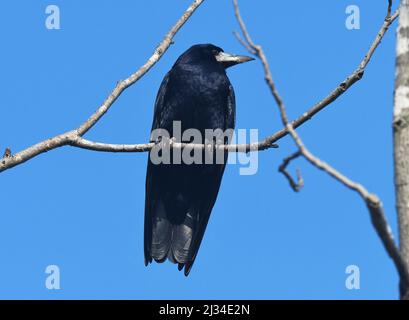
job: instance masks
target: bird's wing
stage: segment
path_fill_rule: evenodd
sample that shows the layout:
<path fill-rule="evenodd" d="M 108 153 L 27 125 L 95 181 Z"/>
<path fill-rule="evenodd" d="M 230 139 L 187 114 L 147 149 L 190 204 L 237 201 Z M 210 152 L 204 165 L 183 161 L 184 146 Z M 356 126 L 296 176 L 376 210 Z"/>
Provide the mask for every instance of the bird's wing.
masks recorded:
<path fill-rule="evenodd" d="M 163 206 L 158 208 L 158 203 L 160 200 L 157 196 L 161 194 L 160 189 L 160 181 L 158 181 L 160 174 L 160 167 L 151 163 L 150 158 L 151 153 L 149 152 L 146 178 L 145 205 L 144 234 L 144 246 L 145 264 L 152 262 L 152 256 L 161 258 L 158 260 L 165 260 L 169 248 L 171 232 L 171 227 L 168 221 L 157 216 L 157 211 L 160 211 L 162 216 L 165 214 Z M 167 93 L 167 89 L 170 77 L 168 73 L 163 80 L 157 95 L 155 103 L 152 130 L 162 128 L 165 124 L 163 123 L 164 115 L 166 112 L 165 98 Z M 153 229 L 160 231 L 154 233 L 158 238 L 155 242 L 153 250 L 156 252 L 152 252 L 152 247 Z M 153 228 L 153 223 L 158 224 L 157 228 Z"/>
<path fill-rule="evenodd" d="M 169 107 L 165 104 L 165 100 L 167 95 L 169 92 L 168 88 L 170 76 L 170 72 L 168 72 L 164 78 L 158 91 L 155 103 L 154 112 L 154 114 L 152 126 L 152 130 L 160 128 L 166 129 L 170 129 L 171 128 L 167 128 L 167 124 L 163 123 L 165 119 L 170 118 L 165 116 L 168 111 Z"/>
<path fill-rule="evenodd" d="M 201 243 L 207 226 L 212 209 L 215 203 L 220 186 L 225 166 L 224 164 L 222 165 L 206 165 L 213 167 L 209 170 L 207 170 L 207 174 L 203 176 L 200 182 L 201 186 L 201 190 L 205 191 L 206 193 L 202 195 L 201 201 L 197 208 L 196 217 L 197 224 L 195 226 L 189 250 L 188 262 L 185 263 L 185 268 L 184 272 L 186 276 L 189 274 L 197 255 Z"/>
<path fill-rule="evenodd" d="M 204 193 L 200 199 L 200 204 L 197 209 L 197 224 L 193 236 L 189 250 L 189 261 L 185 264 L 185 268 L 184 272 L 187 277 L 192 267 L 196 257 L 208 223 L 209 218 L 218 194 L 228 157 L 228 152 L 225 152 L 224 157 L 224 164 L 218 164 L 206 165 L 206 168 L 200 180 L 201 189 Z M 232 86 L 230 84 L 227 105 L 226 122 L 226 126 L 224 129 L 235 129 L 235 94 Z M 228 140 L 231 141 L 231 135 Z"/>
<path fill-rule="evenodd" d="M 235 128 L 236 114 L 236 108 L 235 93 L 233 88 L 231 84 L 230 83 L 229 88 L 228 103 L 226 119 L 226 127 L 230 129 L 234 129 Z"/>

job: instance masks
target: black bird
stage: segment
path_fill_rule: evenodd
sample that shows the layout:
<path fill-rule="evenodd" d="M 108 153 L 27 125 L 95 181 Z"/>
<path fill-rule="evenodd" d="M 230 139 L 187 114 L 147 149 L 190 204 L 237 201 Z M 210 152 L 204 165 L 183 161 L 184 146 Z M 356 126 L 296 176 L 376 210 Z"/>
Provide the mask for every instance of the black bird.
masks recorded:
<path fill-rule="evenodd" d="M 194 262 L 219 190 L 227 158 L 227 153 L 223 153 L 224 163 L 220 164 L 180 164 L 152 164 L 150 152 L 147 169 L 146 182 L 144 242 L 145 266 L 153 261 L 161 263 L 167 259 L 178 264 L 179 271 L 185 268 L 184 273 L 188 275 Z M 173 121 L 180 121 L 182 131 L 191 128 L 199 130 L 204 138 L 204 129 L 235 129 L 235 97 L 233 88 L 226 74 L 226 69 L 234 65 L 252 60 L 253 58 L 228 54 L 218 47 L 211 44 L 200 44 L 193 46 L 181 55 L 163 80 L 156 98 L 152 131 L 156 129 L 166 129 L 173 138 Z M 229 133 L 228 140 L 232 137 Z"/>

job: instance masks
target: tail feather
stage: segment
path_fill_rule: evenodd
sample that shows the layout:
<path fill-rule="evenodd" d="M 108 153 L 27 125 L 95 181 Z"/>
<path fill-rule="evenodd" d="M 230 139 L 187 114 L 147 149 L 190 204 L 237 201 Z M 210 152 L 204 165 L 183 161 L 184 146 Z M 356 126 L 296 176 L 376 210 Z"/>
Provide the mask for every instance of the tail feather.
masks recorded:
<path fill-rule="evenodd" d="M 152 232 L 151 255 L 154 260 L 158 262 L 164 262 L 167 258 L 171 243 L 172 231 L 172 226 L 168 220 L 164 218 L 156 218 Z"/>
<path fill-rule="evenodd" d="M 150 255 L 155 261 L 160 263 L 168 259 L 173 263 L 178 264 L 178 269 L 182 270 L 185 265 L 189 263 L 193 255 L 192 244 L 194 236 L 195 222 L 190 213 L 187 213 L 183 222 L 179 224 L 173 223 L 161 214 L 161 206 L 159 206 L 156 212 L 156 216 L 152 224 L 152 236 L 150 250 Z"/>
<path fill-rule="evenodd" d="M 182 264 L 188 262 L 191 245 L 193 234 L 193 229 L 186 225 L 183 224 L 179 225 L 172 225 L 172 235 L 169 253 L 169 260 L 175 263 Z"/>
<path fill-rule="evenodd" d="M 153 259 L 158 262 L 164 262 L 166 259 L 170 248 L 172 232 L 172 225 L 166 216 L 166 213 L 162 201 L 159 201 L 155 209 L 155 215 L 153 218 L 151 232 L 150 250 L 150 254 Z"/>

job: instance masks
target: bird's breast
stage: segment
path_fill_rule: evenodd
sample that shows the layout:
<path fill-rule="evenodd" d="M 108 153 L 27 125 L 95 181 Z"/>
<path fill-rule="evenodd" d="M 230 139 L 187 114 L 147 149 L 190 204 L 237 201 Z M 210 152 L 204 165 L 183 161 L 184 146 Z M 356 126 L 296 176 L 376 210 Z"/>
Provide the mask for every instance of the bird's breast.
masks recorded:
<path fill-rule="evenodd" d="M 228 99 L 230 84 L 229 80 L 224 72 L 214 72 L 216 71 L 205 72 L 201 70 L 193 69 L 195 70 L 184 70 L 184 72 L 178 72 L 178 77 L 174 79 L 173 88 L 176 92 L 175 97 L 175 103 L 180 111 L 180 119 L 184 128 L 193 128 L 201 130 L 208 129 L 226 129 L 226 116 L 228 112 Z"/>

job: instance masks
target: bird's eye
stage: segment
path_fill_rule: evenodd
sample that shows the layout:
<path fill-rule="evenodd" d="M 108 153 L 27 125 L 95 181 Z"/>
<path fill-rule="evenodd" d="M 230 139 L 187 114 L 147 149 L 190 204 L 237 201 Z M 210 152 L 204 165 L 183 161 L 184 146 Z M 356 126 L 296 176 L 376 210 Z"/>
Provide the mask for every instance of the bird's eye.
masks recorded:
<path fill-rule="evenodd" d="M 216 56 L 217 55 L 219 54 L 219 51 L 215 49 L 213 49 L 212 52 L 212 54 Z"/>

